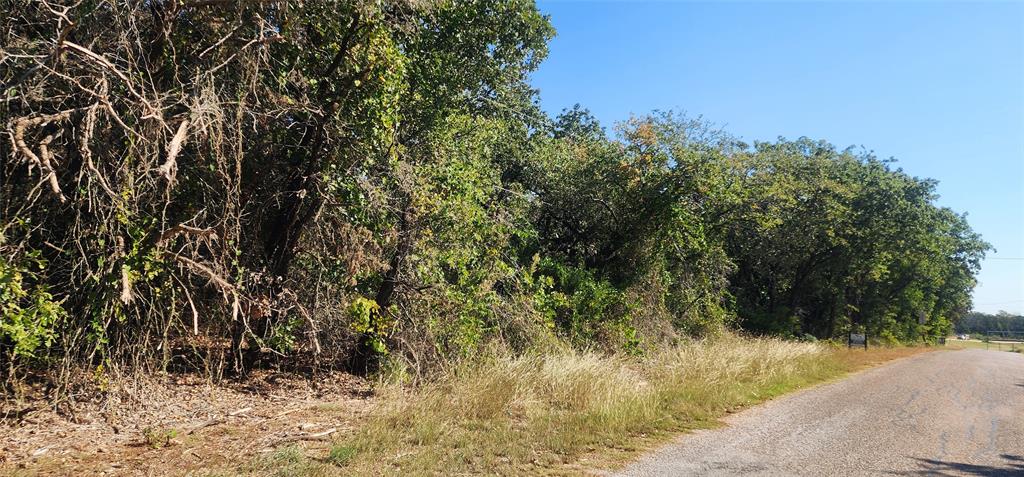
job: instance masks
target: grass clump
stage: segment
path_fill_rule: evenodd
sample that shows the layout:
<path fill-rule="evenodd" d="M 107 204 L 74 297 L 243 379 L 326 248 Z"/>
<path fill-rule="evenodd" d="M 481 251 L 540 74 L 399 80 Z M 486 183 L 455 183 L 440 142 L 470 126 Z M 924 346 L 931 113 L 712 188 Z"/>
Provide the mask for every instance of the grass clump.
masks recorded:
<path fill-rule="evenodd" d="M 242 469 L 245 474 L 263 475 L 277 477 L 314 477 L 336 475 L 329 466 L 307 457 L 302 447 L 297 445 L 292 445 L 277 449 L 270 453 L 258 458 L 247 469 Z"/>
<path fill-rule="evenodd" d="M 327 461 L 335 465 L 342 466 L 347 463 L 356 455 L 357 451 L 355 448 L 343 445 L 336 445 L 331 448 Z"/>
<path fill-rule="evenodd" d="M 178 436 L 178 431 L 175 429 L 146 427 L 142 432 L 144 442 L 149 448 L 158 449 L 164 447 L 168 447 L 172 444 L 174 439 Z"/>

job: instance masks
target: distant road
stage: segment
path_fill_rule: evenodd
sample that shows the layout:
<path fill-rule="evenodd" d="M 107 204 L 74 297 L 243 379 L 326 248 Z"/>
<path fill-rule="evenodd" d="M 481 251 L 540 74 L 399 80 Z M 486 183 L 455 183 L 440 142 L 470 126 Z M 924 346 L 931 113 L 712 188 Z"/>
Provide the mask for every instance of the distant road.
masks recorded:
<path fill-rule="evenodd" d="M 622 470 L 621 476 L 749 475 L 770 476 L 800 475 L 827 476 L 837 475 L 1024 476 L 1024 355 L 1000 351 L 967 350 L 926 353 L 862 372 L 844 380 L 791 395 L 728 417 L 723 428 L 692 433 Z"/>

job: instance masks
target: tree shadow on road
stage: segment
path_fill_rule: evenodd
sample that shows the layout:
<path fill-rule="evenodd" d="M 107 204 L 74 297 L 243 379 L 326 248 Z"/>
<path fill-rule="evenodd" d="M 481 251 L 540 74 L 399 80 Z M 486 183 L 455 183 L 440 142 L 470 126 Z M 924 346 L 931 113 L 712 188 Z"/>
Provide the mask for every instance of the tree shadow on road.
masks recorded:
<path fill-rule="evenodd" d="M 999 456 L 1006 460 L 1006 466 L 996 466 L 951 462 L 934 459 L 915 458 L 920 464 L 923 470 L 908 472 L 904 475 L 952 476 L 957 475 L 992 477 L 1009 477 L 1014 476 L 1019 477 L 1024 475 L 1024 457 L 1017 455 L 1003 454 Z"/>

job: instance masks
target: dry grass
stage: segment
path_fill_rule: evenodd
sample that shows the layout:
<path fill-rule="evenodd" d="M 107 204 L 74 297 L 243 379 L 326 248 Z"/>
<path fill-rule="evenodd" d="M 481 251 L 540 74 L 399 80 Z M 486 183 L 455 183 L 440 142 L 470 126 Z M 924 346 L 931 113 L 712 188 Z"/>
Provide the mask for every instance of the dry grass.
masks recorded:
<path fill-rule="evenodd" d="M 232 390 L 189 385 L 152 386 L 143 387 L 144 402 L 121 401 L 125 415 L 104 414 L 121 428 L 120 434 L 105 430 L 99 408 L 79 407 L 80 424 L 62 421 L 48 411 L 32 414 L 34 423 L 8 429 L 0 445 L 0 474 L 27 475 L 137 475 L 224 475 L 301 476 L 429 474 L 584 474 L 591 470 L 612 468 L 688 429 L 716 426 L 722 415 L 791 390 L 862 368 L 923 351 L 919 348 L 844 350 L 823 345 L 727 337 L 718 341 L 689 343 L 642 359 L 587 353 L 564 352 L 515 358 L 495 352 L 423 386 L 380 385 L 374 398 L 363 397 L 366 384 L 341 374 L 333 375 L 314 389 L 301 382 L 290 384 L 275 373 L 247 383 L 260 391 L 255 396 Z M 312 424 L 315 430 L 338 428 L 337 442 L 312 441 L 281 445 L 281 439 L 303 433 Z M 253 410 L 187 436 L 182 433 L 192 426 L 249 406 Z M 51 449 L 37 457 L 31 457 L 38 449 Z"/>
<path fill-rule="evenodd" d="M 833 357 L 845 371 L 850 372 L 867 368 L 895 360 L 931 351 L 953 350 L 957 348 L 928 347 L 920 346 L 897 346 L 895 347 L 873 347 L 866 351 L 859 349 L 836 348 L 832 352 Z"/>
<path fill-rule="evenodd" d="M 873 348 L 869 351 L 840 349 L 825 344 L 731 337 L 690 343 L 641 359 L 575 352 L 513 358 L 497 353 L 457 369 L 447 377 L 414 389 L 395 384 L 380 387 L 376 407 L 354 433 L 334 443 L 329 454 L 315 459 L 290 448 L 282 455 L 274 454 L 245 470 L 263 475 L 325 476 L 330 475 L 399 475 L 522 474 L 577 475 L 615 467 L 675 435 L 692 429 L 712 427 L 726 414 L 808 385 L 823 382 L 847 373 L 937 348 Z"/>
<path fill-rule="evenodd" d="M 309 473 L 370 475 L 393 474 L 575 474 L 602 467 L 611 466 L 680 431 L 714 426 L 722 415 L 806 385 L 821 382 L 850 371 L 918 352 L 911 348 L 880 349 L 867 352 L 841 350 L 818 344 L 729 337 L 720 340 L 690 343 L 640 360 L 589 353 L 518 357 L 494 356 L 464 367 L 441 380 L 413 390 L 399 386 L 384 387 L 377 409 L 355 434 L 336 443 L 330 455 Z"/>

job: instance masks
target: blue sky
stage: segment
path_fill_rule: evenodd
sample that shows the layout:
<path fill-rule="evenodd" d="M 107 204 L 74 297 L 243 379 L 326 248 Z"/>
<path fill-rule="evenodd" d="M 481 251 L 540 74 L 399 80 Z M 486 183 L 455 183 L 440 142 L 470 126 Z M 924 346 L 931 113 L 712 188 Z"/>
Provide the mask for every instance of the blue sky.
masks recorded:
<path fill-rule="evenodd" d="M 967 214 L 972 227 L 998 249 L 985 260 L 974 299 L 976 310 L 1024 312 L 1024 3 L 740 3 L 538 2 L 558 31 L 548 58 L 533 77 L 544 108 L 553 114 L 578 102 L 591 110 L 605 125 L 656 109 L 673 109 L 704 117 L 747 141 L 805 137 L 827 140 L 839 146 L 863 146 L 881 157 L 895 157 L 909 174 L 939 179 L 940 204 Z"/>

